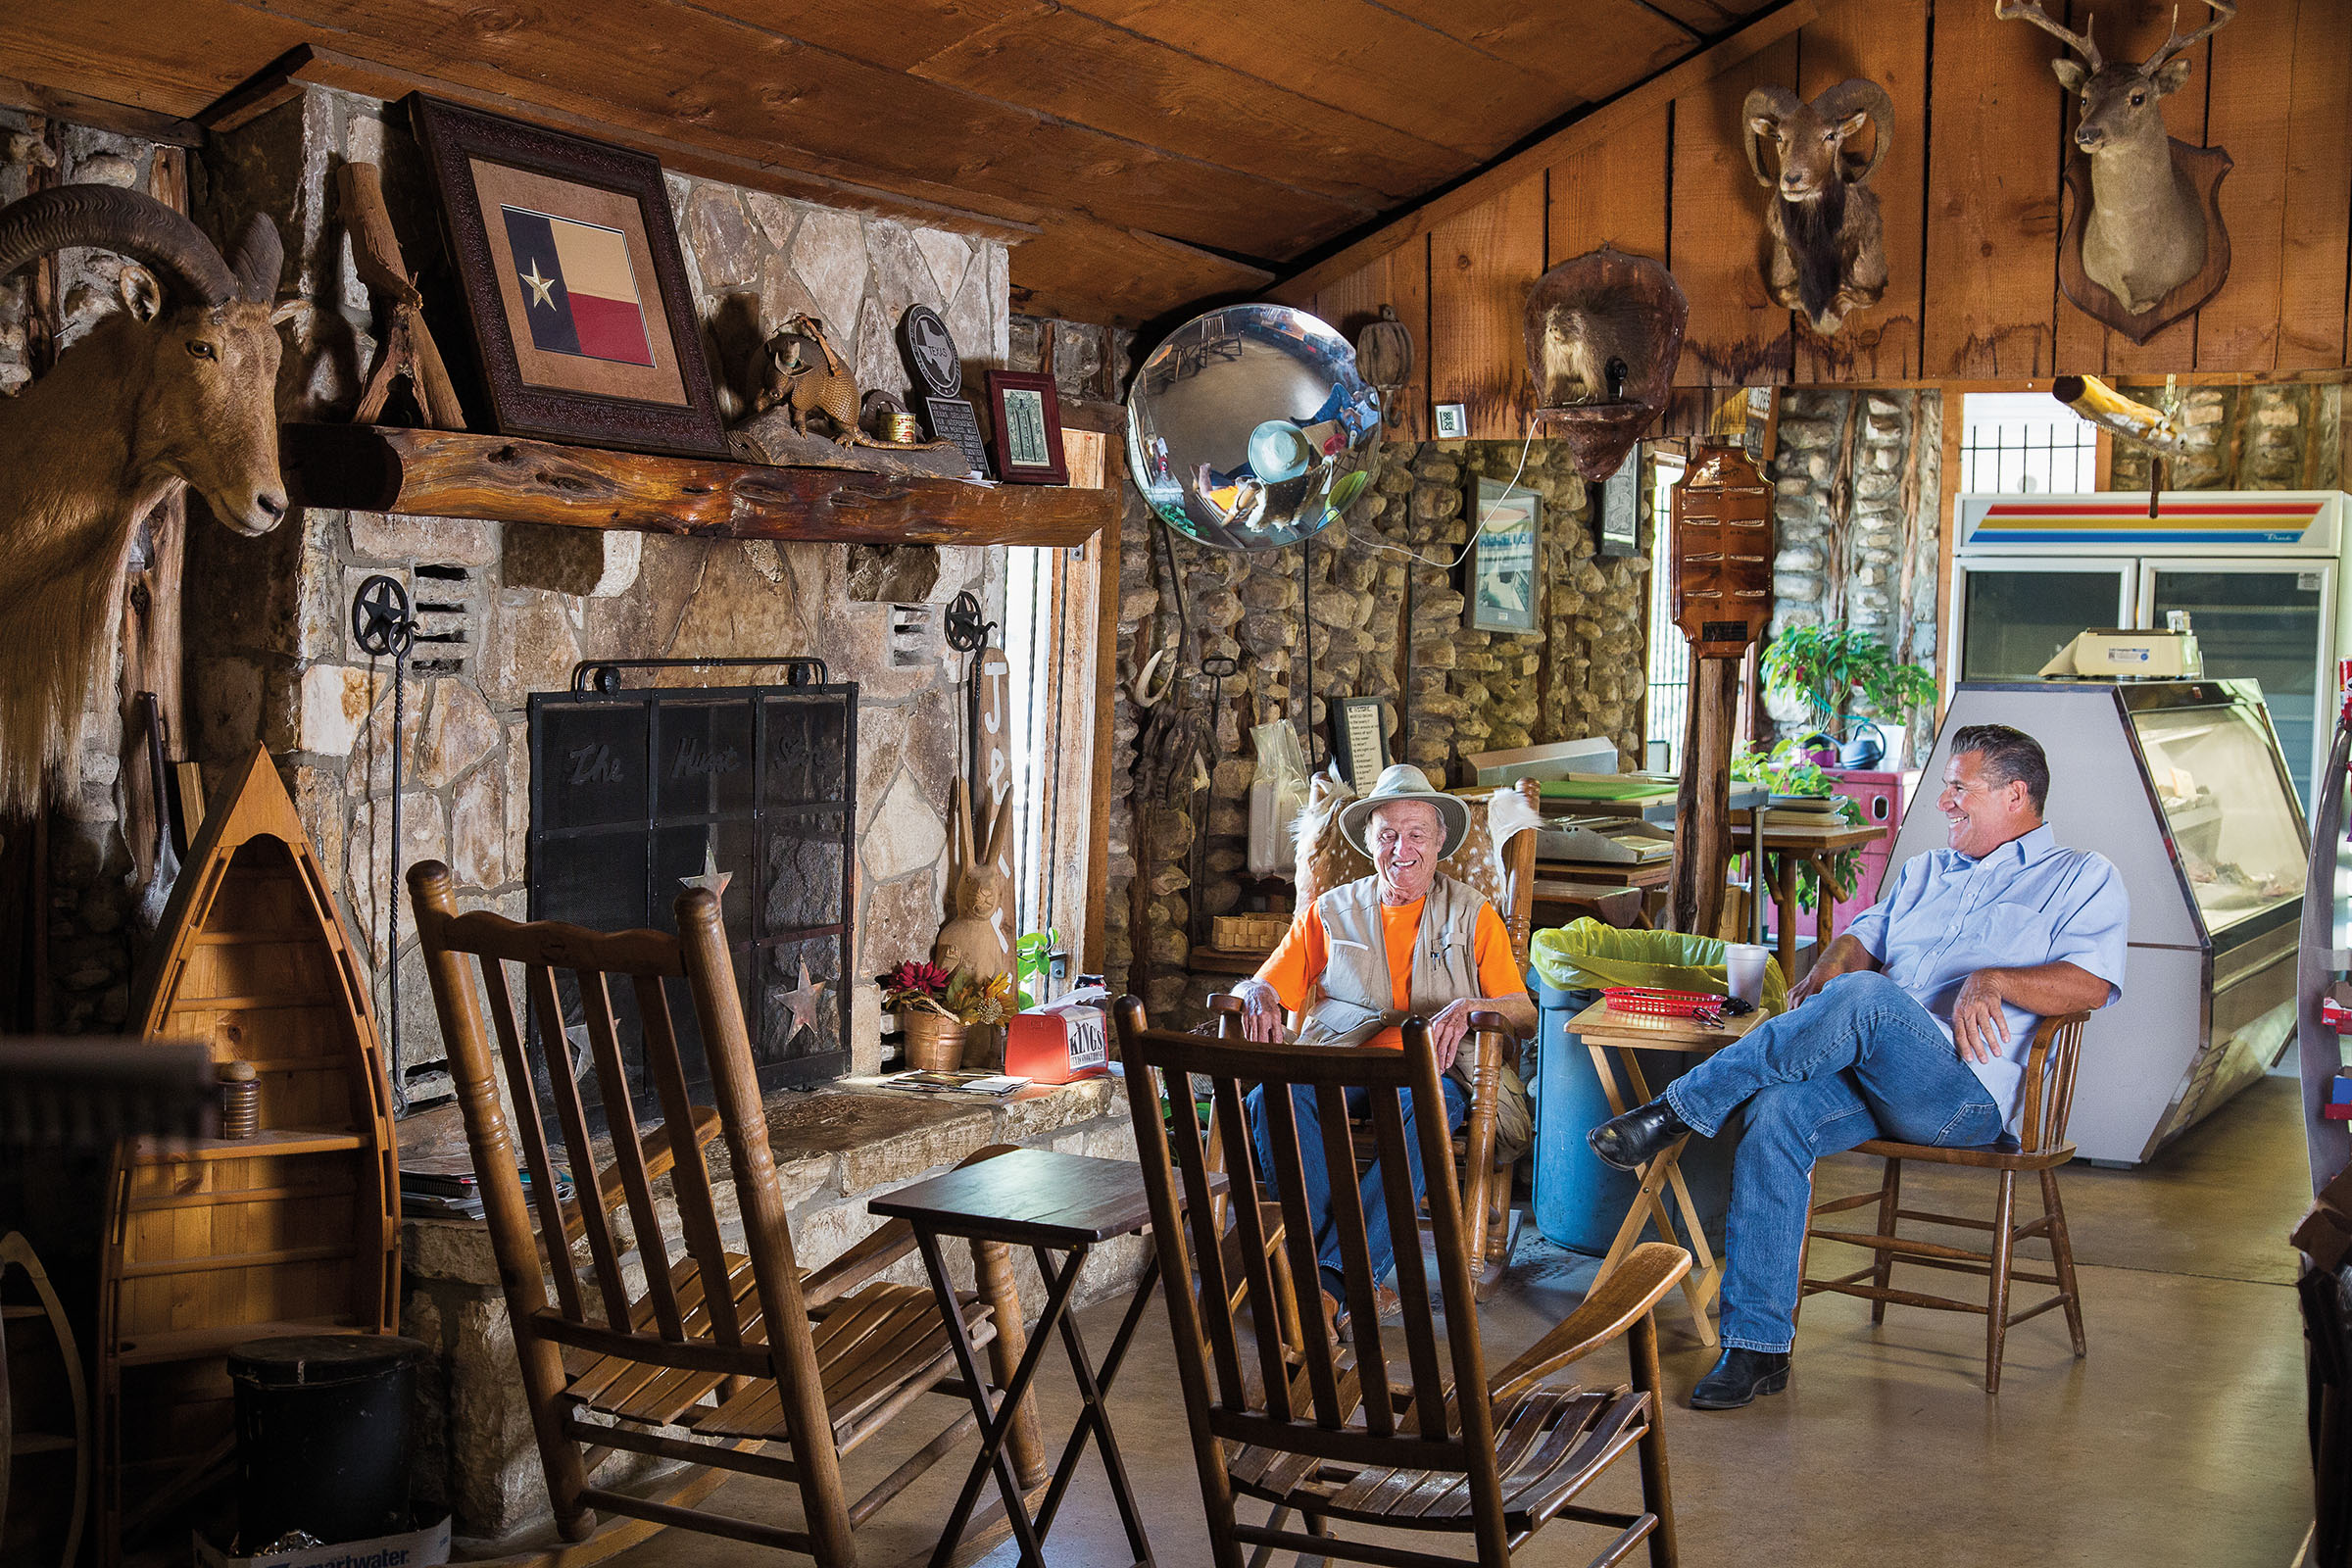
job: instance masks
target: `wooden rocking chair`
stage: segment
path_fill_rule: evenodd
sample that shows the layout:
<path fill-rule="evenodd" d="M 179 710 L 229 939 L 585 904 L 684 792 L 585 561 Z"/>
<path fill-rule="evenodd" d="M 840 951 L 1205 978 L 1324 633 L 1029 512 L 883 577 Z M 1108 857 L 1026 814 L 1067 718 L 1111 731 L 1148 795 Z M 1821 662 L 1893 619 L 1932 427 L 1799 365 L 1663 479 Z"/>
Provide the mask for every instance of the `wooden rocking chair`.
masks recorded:
<path fill-rule="evenodd" d="M 457 913 L 448 867 L 426 860 L 408 873 L 418 932 L 478 1177 L 557 1524 L 566 1541 L 586 1539 L 597 1510 L 807 1553 L 828 1568 L 856 1561 L 853 1532 L 977 1424 L 930 1289 L 867 1282 L 915 1246 L 906 1221 L 893 1221 L 813 1274 L 797 1267 L 716 899 L 699 888 L 676 901 L 678 935 L 643 930 L 607 935 L 554 922 L 519 924 L 490 912 Z M 960 1414 L 908 1460 L 855 1502 L 844 1494 L 840 1461 L 926 1393 L 953 1397 Z M 807 1519 L 803 1530 L 772 1526 L 691 1507 L 728 1471 L 797 1484 Z M 612 1133 L 612 1164 L 598 1168 L 565 1034 L 559 970 L 575 975 L 591 1068 Z M 594 1467 L 613 1450 L 702 1466 L 659 1500 L 590 1484 Z M 686 983 L 717 1101 L 716 1115 L 690 1103 L 667 984 Z M 612 980 L 631 990 L 661 1124 L 644 1129 L 619 1043 Z M 704 1145 L 714 1131 L 724 1135 L 745 1236 L 741 1254 L 724 1250 Z M 997 1308 L 1017 1331 L 1018 1301 L 963 1297 L 960 1308 L 976 1342 L 995 1340 Z M 666 1170 L 687 1255 L 670 1258 L 653 1185 Z M 525 1034 L 514 1004 L 508 965 L 519 965 L 536 1029 Z M 1043 1479 L 1032 1424 L 1016 1459 L 1027 1486 Z M 643 1265 L 644 1290 L 632 1296 L 622 1269 L 628 1235 Z M 541 1119 L 540 1095 L 552 1099 L 564 1147 L 559 1157 Z M 583 1237 L 593 1264 L 583 1281 L 570 1243 Z M 512 1094 L 513 1131 L 501 1102 L 500 1068 Z M 557 1196 L 564 1170 L 577 1178 L 568 1201 Z M 485 992 L 497 1059 L 483 1024 Z M 517 1175 L 516 1138 L 531 1189 Z"/>
<path fill-rule="evenodd" d="M 1410 1568 L 1460 1559 L 1334 1537 L 1331 1521 L 1471 1537 L 1480 1562 L 1497 1566 L 1555 1517 L 1612 1529 L 1594 1564 L 1618 1564 L 1646 1539 L 1653 1568 L 1676 1562 L 1653 1308 L 1689 1268 L 1689 1254 L 1663 1243 L 1642 1246 L 1576 1312 L 1491 1378 L 1481 1348 L 1461 1206 L 1447 1152 L 1434 1054 L 1422 1023 L 1407 1021 L 1402 1052 L 1241 1044 L 1148 1028 L 1140 1002 L 1129 996 L 1116 1008 L 1127 1085 L 1203 1498 L 1213 1561 L 1230 1568 L 1282 1551 Z M 1279 1198 L 1294 1279 L 1313 1280 L 1316 1268 L 1291 1088 L 1316 1088 L 1355 1337 L 1352 1353 L 1314 1334 L 1298 1346 L 1237 1325 L 1237 1298 L 1260 1326 L 1282 1315 L 1256 1204 L 1234 1202 L 1243 1279 L 1232 1280 L 1210 1196 L 1205 1132 L 1221 1129 L 1235 1175 L 1270 1185 Z M 1428 1203 L 1446 1321 L 1441 1347 L 1409 1193 L 1400 1182 L 1386 1188 L 1400 1275 L 1402 1347 L 1384 1345 L 1341 1095 L 1359 1086 L 1371 1092 L 1373 1135 L 1390 1169 L 1403 1169 L 1407 1096 L 1430 1185 Z M 1627 1448 L 1638 1449 L 1644 1503 L 1638 1514 L 1585 1506 L 1577 1498 Z M 1560 1370 L 1623 1336 L 1629 1344 L 1632 1385 L 1591 1390 L 1556 1381 Z M 1249 1083 L 1265 1083 L 1275 1168 L 1260 1169 L 1245 1126 L 1242 1097 Z M 1161 1082 L 1184 1086 L 1192 1074 L 1212 1082 L 1211 1127 L 1203 1129 L 1189 1092 L 1162 1102 Z M 1237 1493 L 1272 1505 L 1265 1525 L 1244 1524 L 1236 1514 Z M 1392 1385 L 1388 1357 L 1400 1348 L 1410 1381 Z M 1293 1509 L 1303 1517 L 1304 1531 L 1284 1528 Z"/>

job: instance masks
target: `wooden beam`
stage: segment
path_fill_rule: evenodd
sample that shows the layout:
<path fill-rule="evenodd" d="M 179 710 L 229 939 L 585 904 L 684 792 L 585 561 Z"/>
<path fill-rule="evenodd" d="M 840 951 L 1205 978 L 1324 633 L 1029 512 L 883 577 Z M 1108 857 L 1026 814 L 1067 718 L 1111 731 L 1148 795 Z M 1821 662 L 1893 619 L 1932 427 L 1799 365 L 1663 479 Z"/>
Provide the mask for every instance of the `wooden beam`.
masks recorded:
<path fill-rule="evenodd" d="M 749 157 L 712 146 L 696 144 L 315 46 L 306 44 L 290 51 L 197 115 L 197 124 L 214 133 L 231 132 L 297 95 L 307 86 L 319 86 L 388 102 L 418 92 L 572 135 L 609 142 L 657 157 L 666 170 L 720 180 L 809 202 L 882 214 L 940 228 L 1016 245 L 1039 232 L 1039 209 L 997 203 L 984 212 L 969 205 L 971 194 L 935 186 L 921 192 L 885 189 L 848 176 L 845 167 L 802 149 L 773 148 L 797 161 L 791 164 Z"/>
<path fill-rule="evenodd" d="M 1291 275 L 1268 292 L 1275 302 L 1303 306 L 1321 288 L 1569 158 L 1642 123 L 1661 107 L 1796 32 L 1817 17 L 1817 0 L 1791 0 L 1734 34 L 1590 110 L 1564 127 L 1433 196 L 1370 233 Z"/>
<path fill-rule="evenodd" d="M 388 427 L 297 423 L 282 427 L 281 452 L 287 484 L 297 503 L 314 507 L 781 542 L 841 542 L 1075 547 L 1119 521 L 1118 489 L 979 484 L 950 479 L 895 477 L 844 469 L 785 467 L 618 452 L 499 436 Z"/>
<path fill-rule="evenodd" d="M 158 112 L 113 102 L 0 75 L 0 105 L 66 122 L 180 147 L 197 147 L 203 139 L 203 129 L 190 121 Z"/>
<path fill-rule="evenodd" d="M 1273 272 L 1142 229 L 1120 227 L 1078 214 L 1054 214 L 1043 218 L 1036 237 L 1010 252 L 1011 307 L 1020 313 L 1121 326 L 1136 326 L 1177 308 L 1230 296 L 1254 294 L 1273 279 Z"/>

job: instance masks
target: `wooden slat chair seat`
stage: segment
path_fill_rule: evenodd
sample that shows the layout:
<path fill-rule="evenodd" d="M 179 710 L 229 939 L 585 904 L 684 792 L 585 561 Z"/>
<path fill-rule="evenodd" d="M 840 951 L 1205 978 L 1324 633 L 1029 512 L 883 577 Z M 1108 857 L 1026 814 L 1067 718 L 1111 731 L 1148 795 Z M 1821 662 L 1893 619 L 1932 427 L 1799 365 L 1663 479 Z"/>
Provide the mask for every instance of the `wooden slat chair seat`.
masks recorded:
<path fill-rule="evenodd" d="M 1402 1051 L 1267 1046 L 1151 1029 L 1132 996 L 1115 1008 L 1130 1105 L 1153 1225 L 1213 1561 L 1228 1568 L 1280 1551 L 1410 1568 L 1461 1559 L 1335 1536 L 1334 1522 L 1469 1536 L 1481 1563 L 1502 1564 L 1544 1524 L 1563 1517 L 1611 1530 L 1593 1563 L 1617 1564 L 1646 1540 L 1653 1568 L 1676 1563 L 1653 1309 L 1690 1267 L 1689 1253 L 1663 1243 L 1641 1246 L 1569 1318 L 1491 1377 L 1482 1350 L 1460 1193 L 1446 1148 L 1435 1057 L 1423 1023 L 1407 1020 Z M 1229 1248 L 1209 1195 L 1210 1147 L 1221 1144 L 1237 1190 L 1245 1180 L 1271 1194 L 1281 1212 L 1292 1280 L 1313 1280 L 1316 1266 L 1292 1093 L 1308 1087 L 1322 1130 L 1335 1227 L 1355 1326 L 1351 1348 L 1313 1333 L 1294 1345 L 1263 1329 L 1282 1309 L 1257 1202 L 1229 1205 L 1242 1244 Z M 1403 1310 L 1399 1328 L 1380 1324 L 1343 1093 L 1368 1091 L 1372 1134 L 1387 1169 L 1403 1169 L 1407 1099 L 1425 1167 L 1433 1246 L 1425 1253 L 1407 1188 L 1386 1186 Z M 1629 1448 L 1639 1454 L 1643 1503 L 1634 1512 L 1583 1505 L 1579 1494 Z M 1631 1383 L 1592 1391 L 1560 1379 L 1570 1365 L 1621 1338 L 1630 1350 Z M 1243 1093 L 1264 1084 L 1270 1169 L 1246 1131 Z M 1213 1108 L 1204 1126 L 1189 1092 L 1166 1104 L 1160 1085 L 1208 1079 Z M 1243 1524 L 1235 1509 L 1240 1495 L 1270 1505 L 1264 1525 Z M 1442 1336 L 1431 1304 L 1427 1271 L 1433 1253 L 1445 1318 Z M 1305 1529 L 1286 1528 L 1295 1509 Z"/>
<path fill-rule="evenodd" d="M 2018 1135 L 1987 1146 L 1944 1148 L 1873 1138 L 1854 1151 L 1885 1160 L 1879 1188 L 1812 1203 L 1811 1218 L 1876 1205 L 1879 1223 L 1871 1233 L 1809 1227 L 1799 1298 L 1827 1291 L 1870 1299 L 1873 1324 L 1883 1323 L 1888 1302 L 1986 1316 L 1985 1392 L 1998 1393 L 2007 1329 L 2054 1308 L 2063 1308 L 2077 1359 L 2087 1352 L 2074 1264 L 2056 1172 L 2077 1153 L 2067 1135 L 2082 1032 L 2089 1014 L 2079 1012 L 2042 1019 L 2029 1048 L 2018 1102 L 2023 1113 Z M 1901 1207 L 1900 1169 L 1906 1160 L 1991 1170 L 1999 1176 L 1991 1220 Z M 1898 1259 L 1906 1263 L 1976 1275 L 1988 1281 L 1981 1300 L 1943 1297 L 1892 1287 L 1891 1270 Z M 1810 1277 L 1809 1244 L 1819 1238 L 1871 1250 L 1874 1261 L 1840 1276 Z M 1897 1234 L 1902 1220 L 1991 1233 L 1991 1251 L 1982 1251 Z M 2044 1208 L 2040 1217 L 2022 1223 L 2015 1220 L 2015 1188 L 2021 1174 L 2037 1175 Z M 2051 1250 L 2050 1274 L 2017 1270 L 2015 1246 L 2031 1237 L 2043 1239 Z M 2054 1294 L 2018 1312 L 2009 1310 L 2010 1288 L 2017 1281 L 2054 1287 Z"/>
<path fill-rule="evenodd" d="M 612 933 L 457 910 L 449 869 L 426 860 L 408 875 L 417 927 L 495 1249 L 526 1396 L 559 1530 L 568 1542 L 588 1538 L 598 1510 L 807 1553 L 828 1568 L 857 1561 L 855 1530 L 978 1425 L 932 1292 L 874 1279 L 915 1249 L 911 1227 L 892 1220 L 814 1272 L 798 1268 L 716 898 L 696 888 L 676 901 L 677 932 Z M 855 1501 L 843 1493 L 841 1458 L 928 1394 L 951 1400 L 955 1416 L 891 1474 Z M 959 1296 L 956 1308 L 1003 1380 L 1020 1318 L 1002 1247 L 974 1245 L 982 1295 Z M 806 1524 L 796 1529 L 701 1509 L 715 1470 L 796 1484 Z M 589 1484 L 595 1464 L 613 1451 L 685 1462 L 684 1479 L 656 1499 Z M 693 1105 L 667 987 L 683 982 L 692 1005 L 716 1107 Z M 1016 1419 L 1008 1446 L 1027 1486 L 1045 1477 L 1032 1413 Z M 585 1068 L 573 1063 L 558 975 L 570 975 L 589 1041 Z M 723 1246 L 713 1180 L 732 1182 L 744 1233 L 739 1250 Z M 632 996 L 642 1060 L 624 1060 L 614 994 Z M 592 1080 L 610 1131 L 609 1153 L 592 1138 L 578 1075 Z M 706 1146 L 723 1140 L 726 1166 L 715 1179 Z M 658 1198 L 675 1206 L 676 1256 Z M 518 989 L 529 1007 L 527 1031 L 514 1002 Z"/>

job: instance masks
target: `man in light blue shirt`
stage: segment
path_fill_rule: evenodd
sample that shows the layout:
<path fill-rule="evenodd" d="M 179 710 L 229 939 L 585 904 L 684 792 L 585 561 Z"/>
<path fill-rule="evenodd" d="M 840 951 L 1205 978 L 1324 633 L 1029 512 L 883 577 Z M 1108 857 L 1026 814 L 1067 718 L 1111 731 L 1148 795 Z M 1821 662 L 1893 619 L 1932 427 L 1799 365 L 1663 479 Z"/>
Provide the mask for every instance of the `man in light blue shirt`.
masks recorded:
<path fill-rule="evenodd" d="M 1879 1136 L 1950 1148 L 1993 1144 L 2014 1121 L 2025 1057 L 2039 1017 L 2101 1007 L 2121 994 L 2128 939 L 2129 904 L 2120 873 L 2099 854 L 2060 848 L 2041 819 L 2049 769 L 2038 743 L 2009 726 L 1976 725 L 1955 732 L 1937 806 L 1946 816 L 1949 848 L 1907 860 L 1880 901 L 1837 939 L 1790 994 L 1792 1007 L 1675 1080 L 1662 1098 L 1595 1127 L 1588 1139 L 1604 1161 L 1633 1171 L 1688 1132 L 1712 1138 L 1743 1104 L 1747 1123 L 1735 1159 L 1722 1310 L 1723 1356 L 1690 1396 L 1697 1409 L 1731 1408 L 1786 1387 L 1814 1160 Z"/>

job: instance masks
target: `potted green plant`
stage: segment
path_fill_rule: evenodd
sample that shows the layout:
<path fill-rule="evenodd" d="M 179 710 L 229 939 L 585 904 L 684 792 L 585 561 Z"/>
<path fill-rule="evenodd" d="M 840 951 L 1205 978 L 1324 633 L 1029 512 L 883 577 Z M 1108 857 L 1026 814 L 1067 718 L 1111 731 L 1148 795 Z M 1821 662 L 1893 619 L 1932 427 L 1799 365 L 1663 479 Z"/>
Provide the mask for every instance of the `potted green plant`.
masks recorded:
<path fill-rule="evenodd" d="M 1843 739 L 1853 740 L 1865 724 L 1876 730 L 1880 719 L 1899 724 L 1911 709 L 1934 703 L 1936 680 L 1928 666 L 1898 662 L 1877 633 L 1849 626 L 1798 625 L 1785 629 L 1767 646 L 1761 664 L 1768 705 L 1778 713 L 1790 711 Z M 1847 710 L 1858 703 L 1860 724 L 1847 724 Z M 1879 731 L 1882 752 L 1886 737 Z"/>
<path fill-rule="evenodd" d="M 939 965 L 910 959 L 877 980 L 883 991 L 883 1005 L 895 1014 L 905 1037 L 906 1065 L 916 1070 L 952 1070 L 961 1065 L 974 1029 L 992 1032 L 1017 1009 L 1010 973 L 984 978 L 961 966 L 950 973 Z"/>

